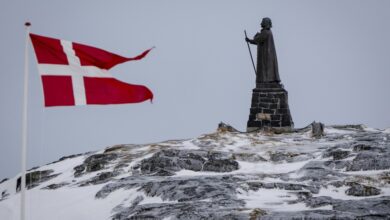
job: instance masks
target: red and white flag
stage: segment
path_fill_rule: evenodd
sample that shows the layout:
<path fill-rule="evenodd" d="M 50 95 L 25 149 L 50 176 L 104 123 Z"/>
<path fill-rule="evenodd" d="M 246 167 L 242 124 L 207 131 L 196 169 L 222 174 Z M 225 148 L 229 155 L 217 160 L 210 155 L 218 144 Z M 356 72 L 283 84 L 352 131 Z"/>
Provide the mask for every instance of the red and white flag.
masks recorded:
<path fill-rule="evenodd" d="M 114 104 L 137 103 L 153 99 L 153 93 L 146 87 L 142 85 L 134 85 L 122 82 L 114 78 L 108 71 L 108 70 L 116 65 L 124 62 L 143 59 L 149 53 L 151 49 L 145 51 L 141 54 L 135 57 L 129 58 L 123 57 L 101 49 L 73 42 L 41 36 L 34 34 L 30 35 L 37 59 L 39 72 L 42 80 L 44 94 L 45 106 L 68 106 L 97 104 L 95 105 Z"/>

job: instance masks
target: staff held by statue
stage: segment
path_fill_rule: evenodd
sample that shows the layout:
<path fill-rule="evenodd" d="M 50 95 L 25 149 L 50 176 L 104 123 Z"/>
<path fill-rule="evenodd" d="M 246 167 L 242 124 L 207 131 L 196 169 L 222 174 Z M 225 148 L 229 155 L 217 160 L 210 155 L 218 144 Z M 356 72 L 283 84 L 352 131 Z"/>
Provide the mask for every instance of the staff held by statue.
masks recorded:
<path fill-rule="evenodd" d="M 249 43 L 250 42 L 246 41 L 248 48 L 250 56 L 254 70 L 256 76 L 256 69 L 253 58 L 252 53 L 250 48 Z M 245 39 L 248 39 L 247 34 L 245 29 L 244 31 L 245 35 Z"/>

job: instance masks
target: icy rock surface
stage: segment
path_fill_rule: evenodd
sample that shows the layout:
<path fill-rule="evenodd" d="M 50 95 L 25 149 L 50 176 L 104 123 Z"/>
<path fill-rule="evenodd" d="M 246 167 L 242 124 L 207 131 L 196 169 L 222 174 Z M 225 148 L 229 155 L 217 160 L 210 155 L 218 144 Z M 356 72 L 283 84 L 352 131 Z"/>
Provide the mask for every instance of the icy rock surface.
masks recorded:
<path fill-rule="evenodd" d="M 390 219 L 390 132 L 358 126 L 326 126 L 322 138 L 314 138 L 311 131 L 303 130 L 299 132 L 282 134 L 260 133 L 240 133 L 233 129 L 220 129 L 216 132 L 187 140 L 175 140 L 152 144 L 140 145 L 117 145 L 101 151 L 64 157 L 57 161 L 29 171 L 27 175 L 32 178 L 29 183 L 27 210 L 31 219 L 113 219 L 117 220 L 134 219 Z M 0 219 L 18 219 L 19 199 L 17 177 L 0 182 Z"/>

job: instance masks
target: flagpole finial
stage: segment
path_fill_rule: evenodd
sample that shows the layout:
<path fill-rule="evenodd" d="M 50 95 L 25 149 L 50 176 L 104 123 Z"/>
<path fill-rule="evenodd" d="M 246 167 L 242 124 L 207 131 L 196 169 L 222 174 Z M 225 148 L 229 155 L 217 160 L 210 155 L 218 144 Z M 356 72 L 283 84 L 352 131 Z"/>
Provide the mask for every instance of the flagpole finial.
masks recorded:
<path fill-rule="evenodd" d="M 31 26 L 31 23 L 29 22 L 25 22 L 25 26 L 27 27 Z"/>

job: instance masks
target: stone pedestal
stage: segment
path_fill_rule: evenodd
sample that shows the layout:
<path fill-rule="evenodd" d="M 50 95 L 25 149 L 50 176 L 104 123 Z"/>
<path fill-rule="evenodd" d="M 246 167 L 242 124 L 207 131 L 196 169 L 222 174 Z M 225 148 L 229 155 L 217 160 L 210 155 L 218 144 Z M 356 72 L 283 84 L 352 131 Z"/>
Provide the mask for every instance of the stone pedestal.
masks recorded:
<path fill-rule="evenodd" d="M 294 125 L 292 119 L 289 108 L 288 101 L 288 92 L 284 89 L 282 84 L 278 83 L 258 83 L 253 91 L 252 99 L 248 123 L 247 124 L 247 132 L 258 130 L 265 128 L 269 128 L 284 129 L 288 130 L 292 129 Z"/>

